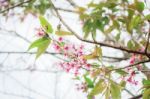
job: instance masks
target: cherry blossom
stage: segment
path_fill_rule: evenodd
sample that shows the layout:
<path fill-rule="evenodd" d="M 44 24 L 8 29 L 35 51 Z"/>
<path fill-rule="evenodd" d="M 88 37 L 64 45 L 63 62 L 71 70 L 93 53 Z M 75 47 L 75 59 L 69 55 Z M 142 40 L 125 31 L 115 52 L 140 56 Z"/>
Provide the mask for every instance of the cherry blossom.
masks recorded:
<path fill-rule="evenodd" d="M 59 37 L 58 40 L 55 41 L 53 45 L 55 46 L 53 47 L 55 50 L 56 51 L 63 54 L 65 58 L 66 59 L 70 61 L 64 61 L 59 63 L 60 67 L 67 72 L 71 72 L 72 73 L 76 76 L 80 74 L 81 69 L 88 70 L 90 70 L 91 66 L 92 65 L 88 63 L 87 60 L 82 57 L 84 54 L 84 46 L 82 45 L 76 46 L 78 45 L 68 43 L 66 42 L 65 41 L 62 37 Z"/>
<path fill-rule="evenodd" d="M 36 32 L 37 30 L 36 34 L 37 36 L 42 37 L 46 34 L 45 33 L 43 29 L 41 28 L 35 28 Z"/>

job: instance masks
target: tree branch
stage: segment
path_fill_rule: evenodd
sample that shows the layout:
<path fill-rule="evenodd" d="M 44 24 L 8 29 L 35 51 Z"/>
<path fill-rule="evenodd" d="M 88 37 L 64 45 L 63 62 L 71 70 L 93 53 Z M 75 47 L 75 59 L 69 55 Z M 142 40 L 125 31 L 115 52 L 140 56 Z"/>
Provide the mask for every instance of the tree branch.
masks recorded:
<path fill-rule="evenodd" d="M 69 2 L 71 6 L 75 7 L 79 7 L 72 1 L 74 0 L 65 0 Z"/>
<path fill-rule="evenodd" d="M 15 8 L 23 5 L 23 4 L 31 2 L 33 0 L 27 0 L 23 2 L 21 2 L 13 6 L 7 8 L 1 11 L 0 10 L 0 14 L 10 10 L 10 9 L 14 9 Z"/>
<path fill-rule="evenodd" d="M 128 99 L 140 99 L 142 96 L 142 94 L 135 96 L 131 98 Z"/>
<path fill-rule="evenodd" d="M 26 95 L 22 95 L 13 93 L 6 92 L 4 91 L 0 91 L 0 94 L 8 95 L 11 96 L 23 98 L 30 99 L 34 99 L 34 98 Z"/>
<path fill-rule="evenodd" d="M 113 69 L 109 71 L 112 71 L 122 69 L 123 69 L 136 66 L 137 65 L 145 63 L 150 62 L 149 58 L 148 60 L 141 61 L 134 64 L 133 64 L 119 68 Z"/>
<path fill-rule="evenodd" d="M 58 10 L 68 12 L 75 13 L 79 13 L 77 11 L 68 9 L 57 7 L 55 8 Z"/>

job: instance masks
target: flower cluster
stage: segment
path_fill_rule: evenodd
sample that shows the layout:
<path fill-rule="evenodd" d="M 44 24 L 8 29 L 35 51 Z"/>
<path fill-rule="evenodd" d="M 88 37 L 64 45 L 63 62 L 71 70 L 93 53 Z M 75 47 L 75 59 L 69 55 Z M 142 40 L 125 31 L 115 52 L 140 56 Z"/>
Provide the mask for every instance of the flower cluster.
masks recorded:
<path fill-rule="evenodd" d="M 87 60 L 82 57 L 84 55 L 83 50 L 84 46 L 82 45 L 76 46 L 73 44 L 66 43 L 62 37 L 59 37 L 57 41 L 53 42 L 54 44 L 53 43 L 55 51 L 59 52 L 59 53 L 63 54 L 64 58 L 65 59 L 67 60 L 59 63 L 59 64 L 63 70 L 67 71 L 65 72 L 70 72 L 76 75 L 74 76 L 76 76 L 80 73 L 80 69 L 84 69 L 89 70 L 91 66 L 92 65 L 88 63 Z"/>
<path fill-rule="evenodd" d="M 132 84 L 137 85 L 138 83 L 139 82 L 134 79 L 136 75 L 136 70 L 134 69 L 141 70 L 142 69 L 142 65 L 140 64 L 135 67 L 137 68 L 130 67 L 125 70 L 129 73 L 129 76 L 124 78 L 124 80 Z M 133 63 L 134 65 L 137 61 L 141 61 L 142 59 L 142 55 L 140 55 L 132 54 L 132 55 L 129 62 L 131 66 Z"/>
<path fill-rule="evenodd" d="M 130 74 L 130 75 L 127 79 L 128 82 L 132 84 L 137 85 L 138 83 L 139 82 L 134 79 L 136 75 L 136 72 L 135 71 L 131 71 Z"/>

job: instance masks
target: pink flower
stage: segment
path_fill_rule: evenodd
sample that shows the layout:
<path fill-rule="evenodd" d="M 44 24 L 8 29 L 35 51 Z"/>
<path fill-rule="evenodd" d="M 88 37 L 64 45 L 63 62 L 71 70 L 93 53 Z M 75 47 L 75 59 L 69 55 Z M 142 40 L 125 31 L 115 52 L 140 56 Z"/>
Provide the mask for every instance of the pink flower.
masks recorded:
<path fill-rule="evenodd" d="M 133 55 L 130 60 L 130 64 L 134 64 L 135 63 L 135 59 L 136 59 L 135 55 Z"/>
<path fill-rule="evenodd" d="M 130 72 L 130 75 L 127 79 L 128 82 L 132 84 L 137 85 L 138 83 L 138 81 L 135 81 L 134 78 L 136 75 L 135 71 L 131 71 L 133 72 Z"/>
<path fill-rule="evenodd" d="M 69 48 L 70 47 L 66 46 L 65 45 L 64 50 L 69 50 Z"/>
<path fill-rule="evenodd" d="M 58 51 L 60 50 L 60 46 L 56 44 L 54 44 L 54 48 L 57 52 Z"/>
<path fill-rule="evenodd" d="M 36 32 L 37 36 L 41 37 L 45 35 L 45 33 L 43 29 L 41 28 L 36 28 L 34 29 L 38 32 L 37 33 Z"/>
<path fill-rule="evenodd" d="M 61 38 L 60 36 L 58 39 L 59 42 L 62 42 L 63 40 L 62 36 Z"/>

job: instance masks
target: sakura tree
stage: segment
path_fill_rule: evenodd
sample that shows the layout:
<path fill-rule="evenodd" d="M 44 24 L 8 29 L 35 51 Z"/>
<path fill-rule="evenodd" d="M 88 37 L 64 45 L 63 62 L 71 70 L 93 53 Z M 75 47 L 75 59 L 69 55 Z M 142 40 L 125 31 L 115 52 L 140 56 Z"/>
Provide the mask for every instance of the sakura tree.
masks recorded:
<path fill-rule="evenodd" d="M 129 99 L 150 99 L 150 68 L 149 64 L 150 60 L 150 48 L 149 44 L 150 32 L 150 9 L 148 1 L 140 0 L 92 0 L 83 7 L 77 4 L 81 1 L 66 0 L 72 7 L 69 9 L 60 8 L 56 6 L 55 2 L 58 2 L 59 0 L 54 1 L 50 0 L 31 0 L 25 1 L 15 5 L 13 0 L 8 1 L 2 0 L 0 4 L 2 7 L 1 13 L 5 12 L 4 15 L 9 14 L 7 11 L 12 9 L 17 6 L 22 6 L 24 12 L 21 16 L 25 16 L 25 14 L 30 13 L 39 18 L 41 26 L 36 28 L 36 33 L 37 39 L 29 46 L 29 50 L 36 48 L 37 50 L 36 59 L 38 59 L 43 53 L 47 53 L 47 49 L 49 47 L 64 58 L 55 64 L 67 73 L 71 73 L 74 79 L 81 83 L 76 84 L 77 90 L 82 91 L 87 94 L 87 99 L 96 99 L 102 97 L 105 99 L 123 99 L 122 92 L 126 91 L 132 97 Z M 60 12 L 61 11 L 77 14 L 80 22 L 80 26 L 82 29 L 82 33 L 77 33 L 75 28 L 67 24 Z M 49 8 L 52 14 L 56 16 L 60 22 L 56 28 L 52 25 L 44 15 Z M 136 86 L 139 90 L 140 94 L 136 95 L 132 94 L 127 88 L 129 86 Z M 119 57 L 116 55 L 111 56 L 106 53 L 109 51 L 113 52 L 117 50 L 119 54 L 121 53 L 122 57 Z M 75 42 L 71 42 L 71 37 L 75 37 L 79 40 L 83 42 L 83 44 L 78 44 Z M 139 74 L 144 75 L 139 78 L 135 79 L 139 76 Z M 70 37 L 69 41 L 64 37 Z M 91 50 L 87 50 L 88 47 Z M 126 63 L 121 63 L 123 61 Z M 10 13 L 14 13 L 13 11 Z"/>

